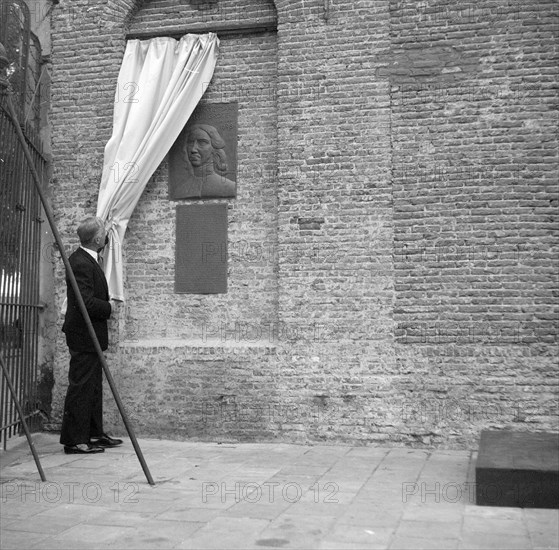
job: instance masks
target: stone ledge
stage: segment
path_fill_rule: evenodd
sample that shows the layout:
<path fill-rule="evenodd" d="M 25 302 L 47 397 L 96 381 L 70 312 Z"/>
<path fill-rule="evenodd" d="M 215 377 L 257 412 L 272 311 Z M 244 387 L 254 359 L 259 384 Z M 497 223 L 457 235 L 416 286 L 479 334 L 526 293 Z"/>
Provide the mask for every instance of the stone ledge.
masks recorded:
<path fill-rule="evenodd" d="M 189 348 L 215 350 L 219 349 L 225 351 L 233 349 L 237 350 L 242 349 L 252 350 L 253 349 L 264 350 L 268 349 L 272 350 L 276 350 L 277 344 L 263 341 L 256 342 L 244 341 L 237 342 L 233 340 L 223 342 L 220 338 L 207 339 L 206 341 L 199 339 L 159 338 L 157 339 L 140 339 L 132 341 L 123 341 L 118 344 L 121 349 L 148 348 L 166 348 L 170 349 L 183 348 Z"/>

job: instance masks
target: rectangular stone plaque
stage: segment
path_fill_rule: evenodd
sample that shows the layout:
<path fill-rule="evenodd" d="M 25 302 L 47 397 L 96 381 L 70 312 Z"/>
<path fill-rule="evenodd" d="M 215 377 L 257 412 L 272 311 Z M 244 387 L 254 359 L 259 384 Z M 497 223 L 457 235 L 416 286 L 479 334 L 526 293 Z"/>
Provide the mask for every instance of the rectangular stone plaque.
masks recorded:
<path fill-rule="evenodd" d="M 178 205 L 176 211 L 176 244 L 175 293 L 206 294 L 227 293 L 227 204 L 191 204 L 189 205 Z"/>
<path fill-rule="evenodd" d="M 235 101 L 230 103 L 202 103 L 197 106 L 184 128 L 170 150 L 168 158 L 169 166 L 169 200 L 211 198 L 236 198 L 237 164 L 237 149 L 238 105 Z"/>

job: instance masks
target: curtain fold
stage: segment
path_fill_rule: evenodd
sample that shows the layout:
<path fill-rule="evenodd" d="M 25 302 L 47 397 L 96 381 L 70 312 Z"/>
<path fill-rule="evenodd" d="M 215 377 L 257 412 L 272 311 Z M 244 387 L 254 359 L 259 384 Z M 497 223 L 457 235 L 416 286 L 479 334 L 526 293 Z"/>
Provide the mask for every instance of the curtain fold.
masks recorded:
<path fill-rule="evenodd" d="M 105 148 L 102 175 L 98 198 L 97 215 L 105 221 L 108 230 L 109 244 L 104 253 L 104 268 L 111 298 L 124 302 L 122 246 L 129 219 L 148 181 L 179 135 L 204 93 L 212 78 L 218 54 L 219 40 L 213 32 L 203 35 L 187 34 L 178 41 L 169 37 L 159 37 L 144 41 L 134 40 L 128 41 L 118 78 L 113 119 L 113 133 Z"/>

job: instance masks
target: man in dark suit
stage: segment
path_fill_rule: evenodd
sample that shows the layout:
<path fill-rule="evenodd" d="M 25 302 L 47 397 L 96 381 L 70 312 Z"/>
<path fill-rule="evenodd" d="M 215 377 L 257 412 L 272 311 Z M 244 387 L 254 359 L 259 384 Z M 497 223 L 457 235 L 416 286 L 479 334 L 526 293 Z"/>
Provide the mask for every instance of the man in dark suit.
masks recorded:
<path fill-rule="evenodd" d="M 122 440 L 112 438 L 103 432 L 102 389 L 102 365 L 96 351 L 85 321 L 80 311 L 75 293 L 67 276 L 67 307 L 63 329 L 70 354 L 69 383 L 65 402 L 60 441 L 64 446 L 65 454 L 82 454 L 103 452 L 105 448 L 120 445 Z M 99 218 L 91 217 L 84 220 L 77 229 L 81 245 L 69 258 L 69 262 L 101 348 L 104 352 L 108 347 L 108 334 L 107 321 L 111 314 L 112 308 L 108 292 L 108 287 L 104 272 L 98 262 L 98 255 L 106 245 L 107 236 L 103 221 Z"/>

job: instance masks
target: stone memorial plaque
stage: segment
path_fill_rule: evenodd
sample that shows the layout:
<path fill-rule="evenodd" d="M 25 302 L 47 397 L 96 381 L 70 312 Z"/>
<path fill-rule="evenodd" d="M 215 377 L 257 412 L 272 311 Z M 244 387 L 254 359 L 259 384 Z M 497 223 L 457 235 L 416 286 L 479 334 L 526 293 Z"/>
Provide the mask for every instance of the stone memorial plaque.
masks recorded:
<path fill-rule="evenodd" d="M 227 204 L 191 204 L 191 205 L 177 205 L 175 284 L 175 293 L 206 294 L 227 293 Z"/>
<path fill-rule="evenodd" d="M 169 200 L 209 198 L 236 198 L 237 162 L 237 135 L 238 103 L 230 103 L 199 104 L 169 152 Z"/>

